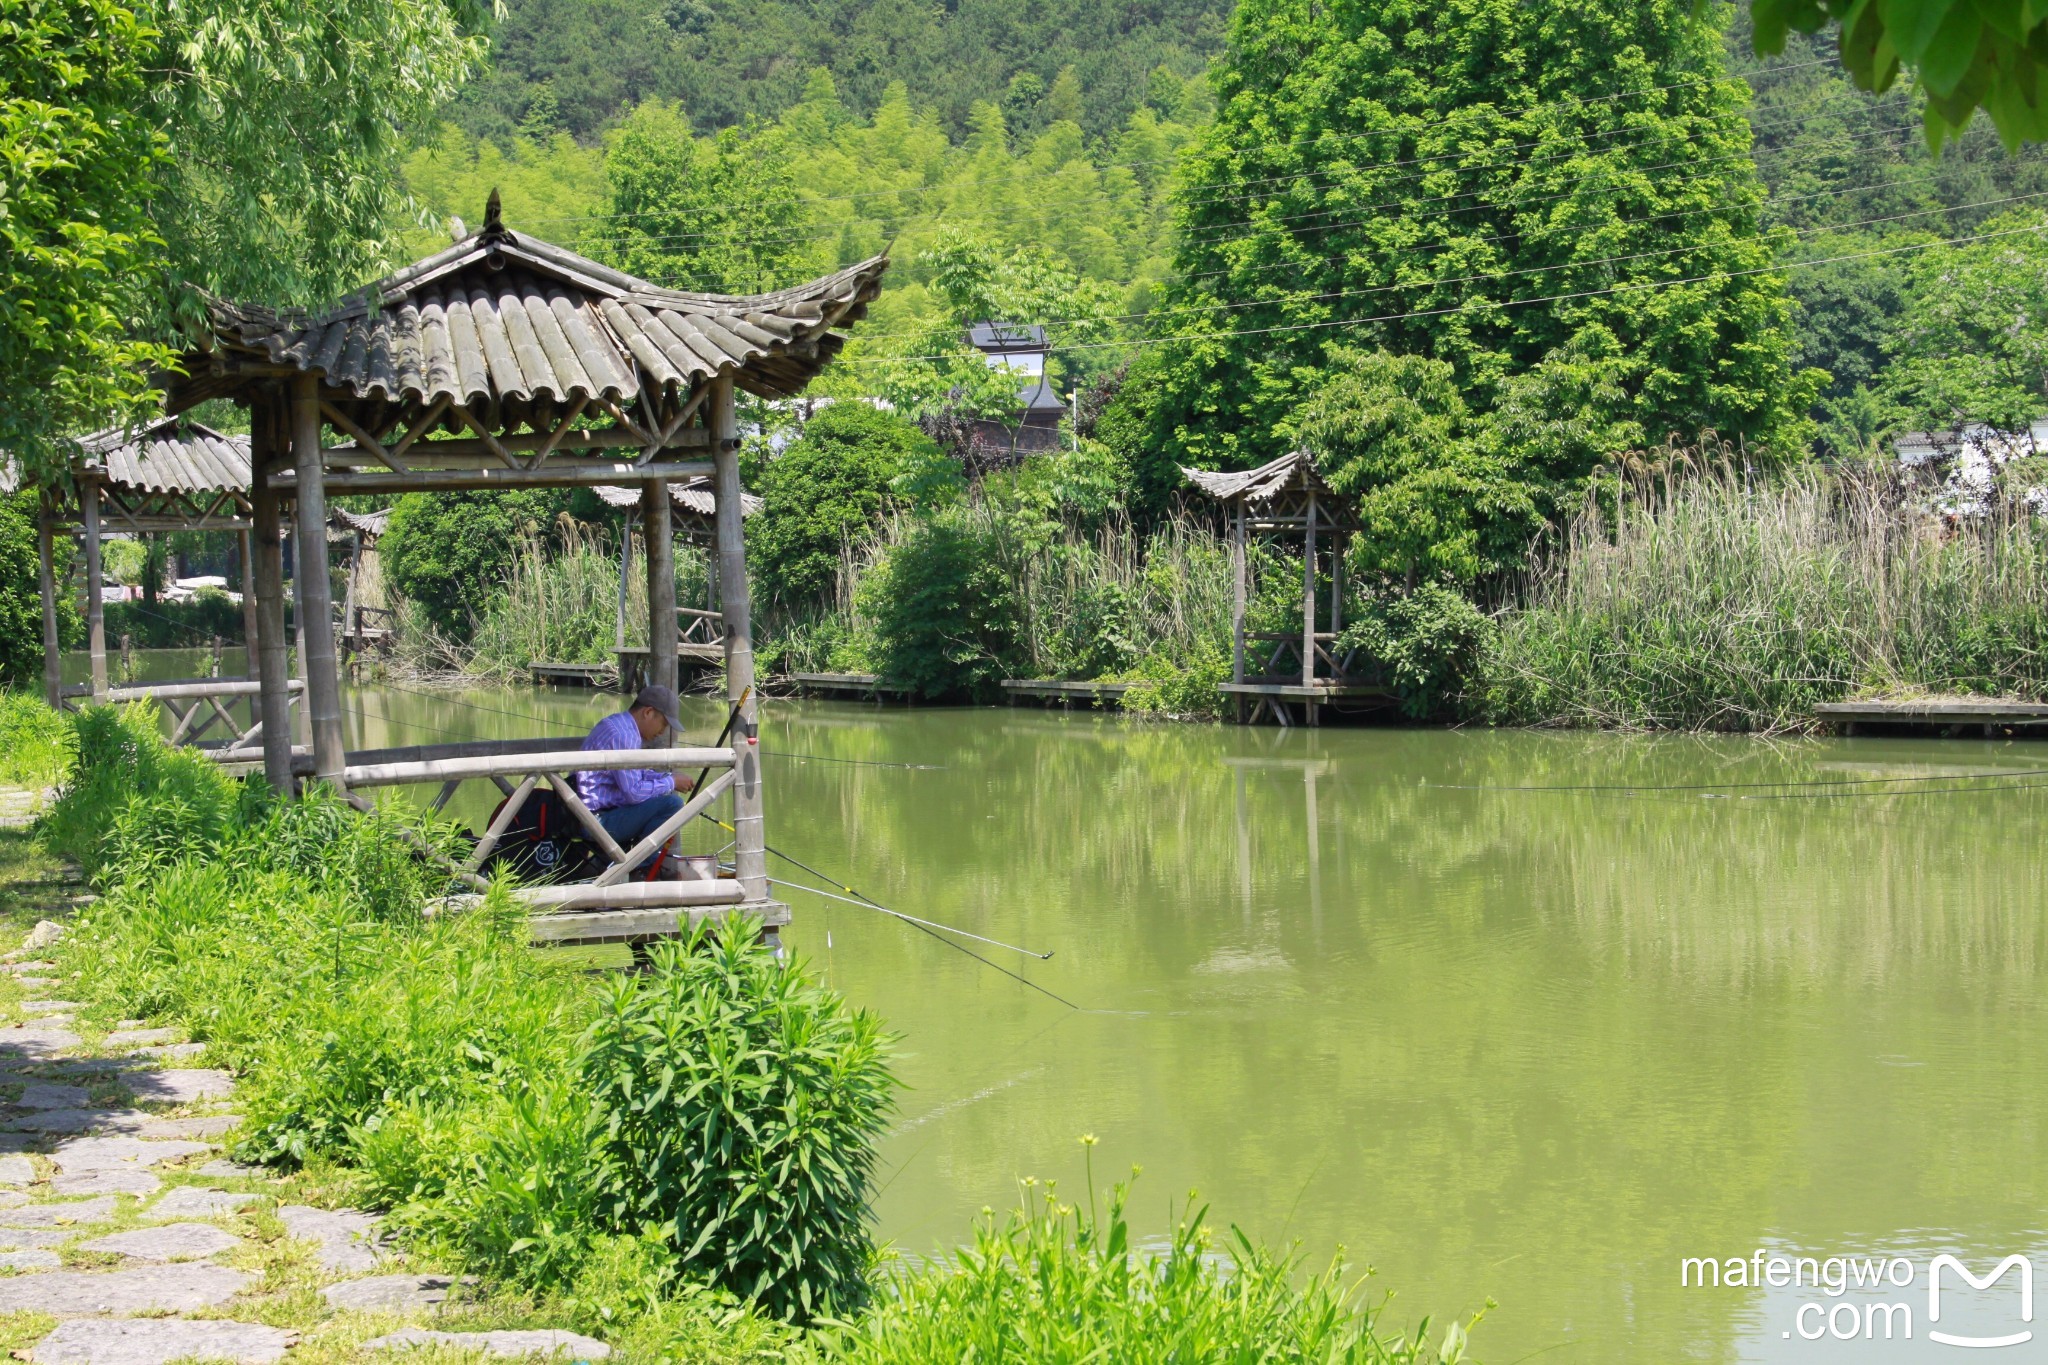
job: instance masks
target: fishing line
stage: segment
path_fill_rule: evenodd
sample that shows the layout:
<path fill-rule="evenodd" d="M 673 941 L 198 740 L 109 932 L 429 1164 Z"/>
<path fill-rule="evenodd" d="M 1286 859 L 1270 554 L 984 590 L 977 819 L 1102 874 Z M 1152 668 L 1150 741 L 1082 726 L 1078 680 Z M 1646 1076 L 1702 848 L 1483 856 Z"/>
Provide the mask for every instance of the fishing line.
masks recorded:
<path fill-rule="evenodd" d="M 837 894 L 807 885 L 768 878 L 772 884 L 806 892 L 863 908 L 873 909 L 891 917 L 911 923 L 925 925 L 1042 961 L 1051 959 L 1055 953 L 1037 951 L 963 930 L 957 927 L 923 919 L 860 899 Z"/>
<path fill-rule="evenodd" d="M 1424 783 L 1437 789 L 1454 790 L 1543 793 L 1595 792 L 1646 793 L 1759 789 L 1868 786 L 1898 783 L 2005 779 L 2048 776 L 2048 769 L 2017 769 L 1857 779 L 1820 779 L 1654 785 L 1624 784 L 1498 785 Z"/>
<path fill-rule="evenodd" d="M 1088 1012 L 1070 1000 L 1000 965 L 943 935 L 924 922 L 889 910 L 835 879 L 771 846 L 764 846 L 766 851 L 831 885 L 838 886 L 870 907 L 903 920 L 927 935 L 1033 990 L 1071 1009 L 1081 1012 Z M 797 887 L 803 889 L 815 892 L 815 888 Z M 713 821 L 729 829 L 722 821 Z"/>

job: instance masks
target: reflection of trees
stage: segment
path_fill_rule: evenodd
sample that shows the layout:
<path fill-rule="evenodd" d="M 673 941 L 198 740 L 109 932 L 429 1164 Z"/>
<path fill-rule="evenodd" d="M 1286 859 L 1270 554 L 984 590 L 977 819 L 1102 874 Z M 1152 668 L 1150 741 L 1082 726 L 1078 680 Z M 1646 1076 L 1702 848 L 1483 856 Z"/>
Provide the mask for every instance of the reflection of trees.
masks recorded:
<path fill-rule="evenodd" d="M 793 943 L 904 1033 L 905 1120 L 886 1156 L 906 1167 L 884 1198 L 889 1233 L 914 1252 L 952 1238 L 1020 1172 L 1073 1176 L 1078 1132 L 1103 1134 L 1102 1159 L 1145 1163 L 1141 1213 L 1156 1226 L 1190 1185 L 1256 1233 L 1348 1245 L 1402 1292 L 1395 1317 L 1502 1302 L 1481 1338 L 1488 1359 L 1509 1359 L 1573 1334 L 1589 1360 L 1729 1357 L 1743 1299 L 1676 1291 L 1678 1256 L 1744 1254 L 1765 1237 L 1835 1248 L 1864 1233 L 1940 1225 L 1996 1239 L 2036 1222 L 2048 1149 L 2035 1118 L 2048 1036 L 2036 998 L 2044 956 L 2041 905 L 2023 850 L 2048 791 L 1816 801 L 1704 799 L 1700 793 L 1514 792 L 1468 788 L 1764 782 L 1971 770 L 2012 751 L 1964 744 L 1642 738 L 1540 733 L 1189 728 L 1026 711 L 874 709 L 772 702 L 766 712 L 769 840 L 892 906 L 1058 953 L 1050 963 L 997 959 L 1102 1013 L 1070 1014 L 926 938 L 857 909 L 794 895 Z M 937 764 L 927 772 L 858 763 Z"/>

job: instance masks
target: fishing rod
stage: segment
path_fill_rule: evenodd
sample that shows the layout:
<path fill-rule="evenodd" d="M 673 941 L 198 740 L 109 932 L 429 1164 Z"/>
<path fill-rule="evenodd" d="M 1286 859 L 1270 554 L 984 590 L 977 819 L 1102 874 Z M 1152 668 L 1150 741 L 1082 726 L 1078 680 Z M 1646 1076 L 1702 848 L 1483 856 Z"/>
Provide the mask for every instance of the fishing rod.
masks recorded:
<path fill-rule="evenodd" d="M 841 895 L 803 884 L 769 878 L 773 884 L 810 893 L 863 908 L 876 910 L 892 918 L 941 930 L 1041 961 L 1049 960 L 1055 955 L 1051 952 L 1040 952 L 963 930 L 957 927 L 927 920 L 885 907 L 880 906 L 868 900 Z"/>
<path fill-rule="evenodd" d="M 710 747 L 717 748 L 723 745 L 740 716 L 745 705 L 752 696 L 755 687 L 750 683 L 739 698 L 731 703 L 729 713 L 724 725 Z M 694 791 L 701 788 L 710 771 L 710 764 L 701 769 L 690 789 Z M 749 741 L 753 743 L 753 736 L 749 735 Z"/>

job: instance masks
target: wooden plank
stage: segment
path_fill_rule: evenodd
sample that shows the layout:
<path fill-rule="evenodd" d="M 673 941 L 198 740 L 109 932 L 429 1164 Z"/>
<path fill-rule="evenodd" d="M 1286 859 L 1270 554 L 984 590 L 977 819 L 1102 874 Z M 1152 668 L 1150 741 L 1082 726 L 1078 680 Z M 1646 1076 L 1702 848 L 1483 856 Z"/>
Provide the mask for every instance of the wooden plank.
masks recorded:
<path fill-rule="evenodd" d="M 242 697 L 261 695 L 261 681 L 234 678 L 207 680 L 169 681 L 161 683 L 141 684 L 109 689 L 109 700 L 119 702 L 142 700 L 166 701 L 199 698 Z M 294 692 L 302 690 L 303 681 L 290 678 L 287 689 Z"/>
<path fill-rule="evenodd" d="M 711 463 L 702 461 L 653 463 L 644 466 L 610 461 L 572 464 L 559 461 L 540 468 L 480 467 L 472 470 L 414 468 L 408 475 L 385 472 L 332 472 L 325 476 L 325 487 L 335 492 L 372 493 L 432 492 L 515 487 L 559 487 L 633 483 L 651 479 L 683 480 L 711 474 Z M 293 474 L 271 474 L 269 486 L 284 493 L 297 487 Z M 423 463 L 416 456 L 413 465 Z"/>
<path fill-rule="evenodd" d="M 672 749 L 591 751 L 571 750 L 514 755 L 504 754 L 452 758 L 428 761 L 347 765 L 343 772 L 343 782 L 353 787 L 553 772 L 696 767 L 700 766 L 731 767 L 735 754 L 730 748 L 680 747 Z"/>
<path fill-rule="evenodd" d="M 555 913 L 536 916 L 529 922 L 534 942 L 557 945 L 608 942 L 679 936 L 706 918 L 721 918 L 730 912 L 729 905 L 667 909 L 629 909 L 589 912 Z M 790 923 L 787 907 L 769 901 L 750 908 L 748 913 L 761 915 L 764 929 L 773 930 Z"/>
<path fill-rule="evenodd" d="M 574 790 L 572 786 L 557 774 L 548 773 L 546 779 L 556 796 L 569 811 L 593 843 L 615 864 L 623 861 L 626 855 L 624 851 Z"/>
<path fill-rule="evenodd" d="M 530 775 L 510 792 L 473 852 L 463 865 L 464 872 L 475 873 L 486 862 L 539 781 L 538 775 Z"/>
<path fill-rule="evenodd" d="M 1875 701 L 1816 704 L 1813 709 L 1815 715 L 1825 718 L 1883 721 L 1937 721 L 1955 719 L 1975 721 L 1996 721 L 2009 723 L 2048 722 L 2048 704 L 1998 700 L 1926 699 L 1905 701 Z"/>
<path fill-rule="evenodd" d="M 1378 685 L 1322 683 L 1306 687 L 1296 683 L 1248 681 L 1243 683 L 1230 682 L 1218 684 L 1219 690 L 1227 694 L 1261 697 L 1319 701 L 1356 698 L 1387 699 L 1393 695 L 1385 688 Z"/>

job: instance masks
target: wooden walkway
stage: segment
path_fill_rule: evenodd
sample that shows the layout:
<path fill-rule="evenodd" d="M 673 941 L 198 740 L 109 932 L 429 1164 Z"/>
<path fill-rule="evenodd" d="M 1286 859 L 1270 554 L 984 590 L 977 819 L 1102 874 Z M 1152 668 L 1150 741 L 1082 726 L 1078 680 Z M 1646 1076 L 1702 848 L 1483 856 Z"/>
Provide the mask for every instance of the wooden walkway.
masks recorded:
<path fill-rule="evenodd" d="M 1294 724 L 1289 705 L 1297 702 L 1303 706 L 1306 723 L 1312 726 L 1319 724 L 1321 707 L 1342 702 L 1385 704 L 1391 702 L 1392 694 L 1383 686 L 1342 682 L 1319 682 L 1307 685 L 1296 681 L 1248 680 L 1218 684 L 1224 696 L 1237 699 L 1247 723 L 1256 722 L 1262 713 L 1268 714 L 1284 728 Z"/>
<path fill-rule="evenodd" d="M 2048 726 L 2048 704 L 1989 698 L 1937 697 L 1905 700 L 1867 700 L 1815 705 L 1814 717 L 1849 736 L 1871 728 L 1938 729 L 1949 735 L 1978 734 L 1990 736 L 2009 730 L 2033 730 Z"/>
<path fill-rule="evenodd" d="M 1117 682 L 1010 679 L 1000 683 L 1013 706 L 1019 698 L 1029 698 L 1070 708 L 1077 702 L 1098 705 L 1106 709 L 1121 704 L 1121 700 L 1134 684 Z"/>
<path fill-rule="evenodd" d="M 529 672 L 535 684 L 579 687 L 595 689 L 610 689 L 616 685 L 618 674 L 617 666 L 610 664 L 567 663 L 530 660 L 528 666 Z"/>
<path fill-rule="evenodd" d="M 910 700 L 913 689 L 900 685 L 885 683 L 876 674 L 858 673 L 821 673 L 795 672 L 786 675 L 784 681 L 800 693 L 849 696 L 878 701 L 887 699 Z"/>

